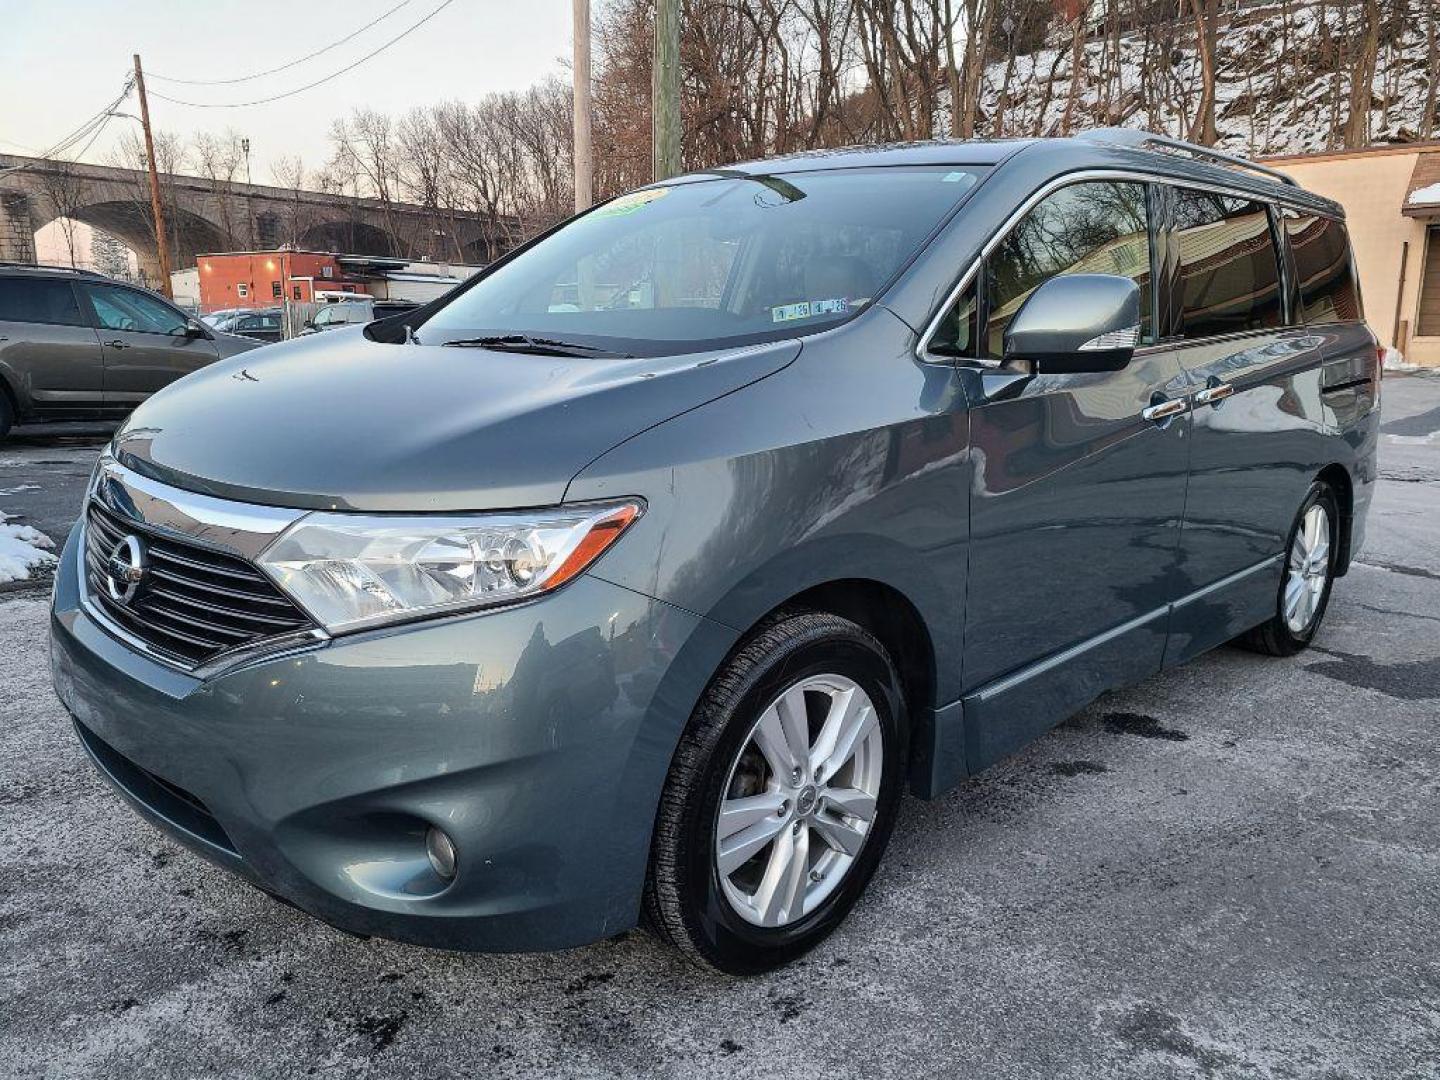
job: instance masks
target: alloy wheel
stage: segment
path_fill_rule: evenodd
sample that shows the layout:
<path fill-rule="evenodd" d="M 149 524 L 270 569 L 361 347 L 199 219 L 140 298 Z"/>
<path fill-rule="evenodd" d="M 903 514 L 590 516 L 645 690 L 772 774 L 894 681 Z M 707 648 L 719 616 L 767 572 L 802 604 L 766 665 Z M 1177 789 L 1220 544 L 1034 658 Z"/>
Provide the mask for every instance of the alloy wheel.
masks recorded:
<path fill-rule="evenodd" d="M 716 819 L 714 860 L 724 894 L 735 912 L 748 922 L 762 927 L 786 927 L 814 911 L 837 887 L 854 864 L 874 821 L 883 773 L 883 734 L 872 700 L 858 684 L 844 676 L 825 674 L 810 677 L 788 688 L 762 712 L 732 764 Z"/>
<path fill-rule="evenodd" d="M 1286 581 L 1282 601 L 1282 612 L 1287 626 L 1292 633 L 1301 634 L 1307 629 L 1316 616 L 1329 577 L 1331 532 L 1329 517 L 1324 506 L 1317 503 L 1307 509 L 1296 532 L 1288 558 Z"/>

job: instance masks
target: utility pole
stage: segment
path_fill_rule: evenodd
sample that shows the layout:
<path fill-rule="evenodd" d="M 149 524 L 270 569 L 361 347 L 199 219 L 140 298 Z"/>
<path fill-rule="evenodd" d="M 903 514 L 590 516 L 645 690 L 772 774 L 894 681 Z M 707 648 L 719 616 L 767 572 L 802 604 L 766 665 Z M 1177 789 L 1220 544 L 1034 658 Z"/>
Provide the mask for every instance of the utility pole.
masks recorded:
<path fill-rule="evenodd" d="M 592 119 L 591 92 L 591 43 L 590 0 L 573 0 L 573 79 L 573 141 L 575 208 L 577 214 L 589 208 L 593 200 Z"/>
<path fill-rule="evenodd" d="M 247 188 L 246 195 L 247 234 L 246 242 L 247 248 L 252 250 L 256 248 L 255 229 L 250 187 L 252 186 L 250 162 L 250 139 L 244 136 L 241 140 L 241 146 L 245 161 L 245 171 Z"/>
<path fill-rule="evenodd" d="M 134 67 L 141 112 L 141 117 L 148 165 L 153 223 L 155 230 L 160 277 L 159 291 L 165 296 L 173 299 L 169 253 L 153 139 L 140 56 L 134 53 Z"/>
<path fill-rule="evenodd" d="M 679 0 L 657 0 L 652 78 L 652 137 L 655 180 L 662 180 L 678 174 L 681 168 L 681 142 L 679 44 Z"/>

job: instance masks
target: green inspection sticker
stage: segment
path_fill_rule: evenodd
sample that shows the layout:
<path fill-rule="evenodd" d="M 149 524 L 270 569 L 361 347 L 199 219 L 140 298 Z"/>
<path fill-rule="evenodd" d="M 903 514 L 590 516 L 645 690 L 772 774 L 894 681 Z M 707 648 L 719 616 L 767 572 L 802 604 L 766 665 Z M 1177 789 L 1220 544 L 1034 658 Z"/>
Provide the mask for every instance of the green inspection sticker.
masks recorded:
<path fill-rule="evenodd" d="M 628 193 L 617 198 L 595 211 L 595 217 L 607 217 L 628 215 L 661 198 L 668 194 L 669 188 L 652 188 Z"/>

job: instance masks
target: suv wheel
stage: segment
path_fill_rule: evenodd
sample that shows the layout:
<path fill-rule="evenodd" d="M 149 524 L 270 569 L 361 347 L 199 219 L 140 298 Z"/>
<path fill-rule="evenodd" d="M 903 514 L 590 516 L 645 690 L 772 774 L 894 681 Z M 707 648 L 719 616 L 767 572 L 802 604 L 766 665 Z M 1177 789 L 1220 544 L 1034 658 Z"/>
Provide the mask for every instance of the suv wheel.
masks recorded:
<path fill-rule="evenodd" d="M 1267 622 L 1243 635 L 1238 643 L 1255 651 L 1275 656 L 1293 656 L 1309 645 L 1322 621 L 1332 589 L 1338 549 L 1338 504 L 1332 488 L 1323 481 L 1315 481 L 1309 489 L 1290 532 L 1285 565 L 1278 594 L 1276 612 Z"/>
<path fill-rule="evenodd" d="M 0 440 L 4 439 L 10 431 L 15 419 L 13 410 L 5 392 L 0 391 Z"/>
<path fill-rule="evenodd" d="M 644 907 L 649 924 L 693 959 L 732 974 L 762 973 L 796 958 L 824 939 L 842 920 L 864 890 L 888 842 L 902 788 L 907 746 L 904 705 L 894 667 L 880 642 L 857 625 L 827 613 L 791 613 L 764 626 L 724 667 L 702 699 L 678 748 L 660 803 Z"/>

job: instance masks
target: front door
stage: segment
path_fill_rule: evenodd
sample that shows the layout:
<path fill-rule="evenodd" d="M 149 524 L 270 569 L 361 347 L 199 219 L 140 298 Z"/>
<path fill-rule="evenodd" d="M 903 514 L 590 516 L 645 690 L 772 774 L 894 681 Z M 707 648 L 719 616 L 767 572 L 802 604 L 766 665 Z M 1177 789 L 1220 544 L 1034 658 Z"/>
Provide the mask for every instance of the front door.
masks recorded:
<path fill-rule="evenodd" d="M 1128 366 L 1119 372 L 1036 376 L 1024 371 L 969 369 L 972 460 L 970 550 L 964 640 L 966 758 L 972 772 L 1020 746 L 1104 691 L 1160 670 L 1186 493 L 1189 445 L 1188 380 L 1173 351 L 1153 344 L 1152 259 L 1146 184 L 1118 181 L 1085 181 L 1061 188 L 1039 202 L 985 259 L 981 307 L 983 349 L 999 361 L 1007 323 L 1034 289 L 1056 273 L 1120 273 L 1137 279 L 1142 293 L 1141 348 Z M 1168 416 L 1147 419 L 1147 409 L 1175 401 Z"/>
<path fill-rule="evenodd" d="M 105 400 L 112 407 L 129 408 L 184 375 L 214 361 L 219 356 L 212 340 L 187 334 L 190 320 L 179 310 L 151 295 L 122 285 L 88 284 L 82 286 L 92 308 L 105 355 Z"/>

